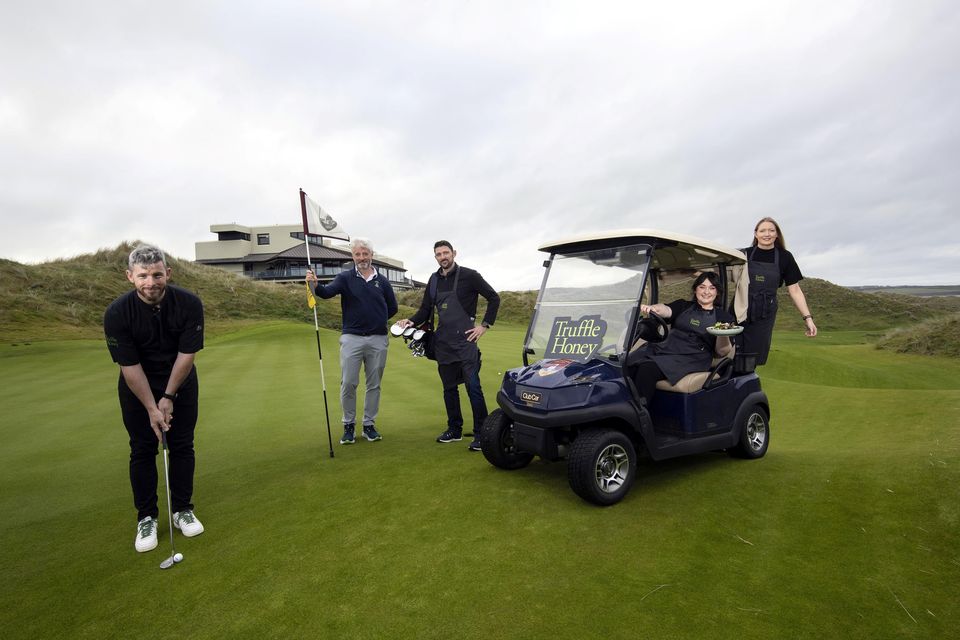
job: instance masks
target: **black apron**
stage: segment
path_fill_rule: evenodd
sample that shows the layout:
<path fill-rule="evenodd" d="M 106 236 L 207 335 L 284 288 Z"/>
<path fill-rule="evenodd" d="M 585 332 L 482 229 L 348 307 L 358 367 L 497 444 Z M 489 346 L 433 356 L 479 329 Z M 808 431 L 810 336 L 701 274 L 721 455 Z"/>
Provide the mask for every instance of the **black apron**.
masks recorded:
<path fill-rule="evenodd" d="M 666 341 L 650 344 L 648 357 L 656 363 L 670 384 L 674 384 L 689 373 L 709 370 L 712 363 L 715 339 L 705 330 L 716 323 L 716 309 L 704 310 L 699 304 L 694 303 L 673 321 L 671 330 Z"/>
<path fill-rule="evenodd" d="M 756 247 L 751 247 L 747 253 L 749 280 L 747 320 L 744 331 L 740 337 L 743 352 L 757 354 L 756 364 L 761 365 L 766 362 L 772 340 L 772 335 L 778 307 L 777 292 L 781 276 L 779 261 L 779 250 L 774 247 L 774 263 L 754 261 L 753 257 Z"/>
<path fill-rule="evenodd" d="M 451 364 L 459 362 L 468 363 L 479 361 L 479 350 L 476 342 L 471 342 L 466 339 L 465 332 L 474 327 L 474 319 L 467 314 L 460 303 L 456 294 L 459 276 L 459 265 L 454 279 L 453 290 L 441 293 L 438 291 L 434 300 L 438 317 L 438 325 L 435 331 L 436 357 L 438 364 Z"/>

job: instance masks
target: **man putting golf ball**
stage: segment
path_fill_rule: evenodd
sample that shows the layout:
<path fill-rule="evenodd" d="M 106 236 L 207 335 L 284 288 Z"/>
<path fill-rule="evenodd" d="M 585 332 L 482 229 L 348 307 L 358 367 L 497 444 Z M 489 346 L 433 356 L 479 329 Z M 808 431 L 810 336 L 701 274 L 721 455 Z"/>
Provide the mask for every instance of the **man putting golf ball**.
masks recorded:
<path fill-rule="evenodd" d="M 145 552 L 156 548 L 158 541 L 158 477 L 156 463 L 159 442 L 163 439 L 168 512 L 171 525 L 188 537 L 199 535 L 205 529 L 193 512 L 192 496 L 195 461 L 194 434 L 198 412 L 198 380 L 194 363 L 195 355 L 203 346 L 203 308 L 200 299 L 191 292 L 167 283 L 172 272 L 161 249 L 150 245 L 139 245 L 129 255 L 126 276 L 135 289 L 115 299 L 104 314 L 104 332 L 111 357 L 120 367 L 118 390 L 122 418 L 129 437 L 130 451 L 129 473 L 137 515 L 136 551 Z"/>

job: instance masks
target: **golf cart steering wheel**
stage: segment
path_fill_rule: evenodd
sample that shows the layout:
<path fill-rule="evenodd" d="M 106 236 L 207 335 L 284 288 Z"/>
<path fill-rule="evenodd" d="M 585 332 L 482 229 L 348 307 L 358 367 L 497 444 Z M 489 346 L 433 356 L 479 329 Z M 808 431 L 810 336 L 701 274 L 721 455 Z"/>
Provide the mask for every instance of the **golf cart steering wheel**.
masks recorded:
<path fill-rule="evenodd" d="M 669 333 L 669 326 L 664 318 L 650 310 L 647 317 L 640 321 L 640 329 L 638 337 L 642 338 L 648 342 L 652 343 L 663 342 L 667 337 Z"/>

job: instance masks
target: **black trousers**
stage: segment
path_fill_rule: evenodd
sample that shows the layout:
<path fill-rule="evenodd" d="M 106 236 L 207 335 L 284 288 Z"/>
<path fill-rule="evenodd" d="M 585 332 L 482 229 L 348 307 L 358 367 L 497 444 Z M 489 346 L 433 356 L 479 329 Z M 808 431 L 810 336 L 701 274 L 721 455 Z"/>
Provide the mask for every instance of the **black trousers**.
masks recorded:
<path fill-rule="evenodd" d="M 766 363 L 772 342 L 772 336 L 776 318 L 776 310 L 773 313 L 762 319 L 744 323 L 744 331 L 740 334 L 738 348 L 739 352 L 756 354 L 756 366 L 762 365 Z"/>
<path fill-rule="evenodd" d="M 648 407 L 651 402 L 656 389 L 656 383 L 660 380 L 667 378 L 655 361 L 648 359 L 641 359 L 633 363 L 631 363 L 633 378 L 639 392 L 645 399 Z"/>
<path fill-rule="evenodd" d="M 478 437 L 483 423 L 488 415 L 479 375 L 481 362 L 479 356 L 475 362 L 458 362 L 447 364 L 438 364 L 438 370 L 443 387 L 443 395 L 447 416 L 447 427 L 460 433 L 464 422 L 461 410 L 459 390 L 459 384 L 465 384 L 472 411 L 475 437 Z"/>
<path fill-rule="evenodd" d="M 129 436 L 130 453 L 129 474 L 138 521 L 148 516 L 155 518 L 159 516 L 158 501 L 158 471 L 156 458 L 159 452 L 159 441 L 151 428 L 148 414 L 140 401 L 127 386 L 121 376 L 118 386 L 119 399 L 123 421 Z M 178 391 L 174 405 L 172 425 L 166 435 L 169 452 L 169 468 L 172 510 L 176 512 L 192 508 L 193 479 L 195 467 L 194 434 L 198 416 L 198 385 L 196 375 L 192 374 Z M 154 391 L 158 399 L 162 394 L 162 388 Z"/>

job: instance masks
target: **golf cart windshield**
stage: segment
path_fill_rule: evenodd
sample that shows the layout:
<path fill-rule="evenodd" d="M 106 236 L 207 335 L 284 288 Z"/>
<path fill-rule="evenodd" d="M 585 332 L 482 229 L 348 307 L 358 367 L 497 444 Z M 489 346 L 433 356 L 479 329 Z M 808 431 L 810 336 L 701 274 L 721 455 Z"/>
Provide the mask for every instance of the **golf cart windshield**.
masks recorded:
<path fill-rule="evenodd" d="M 556 254 L 552 258 L 534 313 L 525 348 L 532 360 L 566 358 L 581 361 L 618 354 L 625 350 L 627 331 L 640 297 L 652 250 L 649 245 L 639 244 L 629 246 Z"/>

